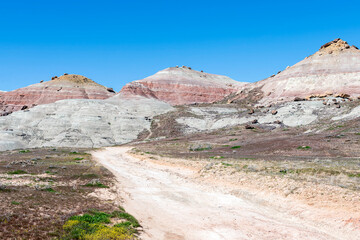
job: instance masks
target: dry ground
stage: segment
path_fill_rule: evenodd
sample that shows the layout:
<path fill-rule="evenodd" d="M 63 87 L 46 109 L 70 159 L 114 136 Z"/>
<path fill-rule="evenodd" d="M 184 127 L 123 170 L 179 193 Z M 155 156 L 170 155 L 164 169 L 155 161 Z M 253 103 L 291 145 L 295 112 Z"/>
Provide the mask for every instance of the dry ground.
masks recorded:
<path fill-rule="evenodd" d="M 267 131 L 263 129 L 246 129 L 242 126 L 209 133 L 156 141 L 152 141 L 133 144 L 134 148 L 133 153 L 135 157 L 149 160 L 163 165 L 189 167 L 197 172 L 197 180 L 203 183 L 214 185 L 222 189 L 226 189 L 234 195 L 244 198 L 255 199 L 270 205 L 275 202 L 287 201 L 294 205 L 294 211 L 298 211 L 295 215 L 314 221 L 321 225 L 331 224 L 337 228 L 346 228 L 356 232 L 360 230 L 360 128 L 359 119 L 352 121 L 325 126 L 318 125 L 305 128 L 300 127 L 290 129 L 282 128 L 271 131 Z M 309 207 L 314 212 L 301 210 L 295 206 Z"/>
<path fill-rule="evenodd" d="M 93 209 L 108 212 L 118 209 L 121 199 L 108 197 L 114 190 L 114 177 L 109 171 L 93 162 L 90 154 L 85 153 L 85 149 L 33 149 L 20 151 L 0 152 L 0 239 L 49 239 L 60 238 L 63 233 L 63 223 L 71 216 L 81 214 Z M 97 195 L 102 195 L 104 199 L 100 201 Z"/>

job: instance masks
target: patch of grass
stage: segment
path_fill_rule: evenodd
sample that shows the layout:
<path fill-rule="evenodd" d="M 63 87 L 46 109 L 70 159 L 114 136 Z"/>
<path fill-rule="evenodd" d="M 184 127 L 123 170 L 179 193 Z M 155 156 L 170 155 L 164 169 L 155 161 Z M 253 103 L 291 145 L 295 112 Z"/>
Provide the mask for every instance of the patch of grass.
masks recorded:
<path fill-rule="evenodd" d="M 230 143 L 232 141 L 237 141 L 239 139 L 235 138 L 233 139 L 229 139 Z"/>
<path fill-rule="evenodd" d="M 241 146 L 232 146 L 231 149 L 237 149 L 241 148 Z"/>
<path fill-rule="evenodd" d="M 230 147 L 230 145 L 222 145 L 222 147 Z"/>
<path fill-rule="evenodd" d="M 104 188 L 109 188 L 109 186 L 107 186 L 101 183 L 89 183 L 84 185 L 86 187 Z"/>
<path fill-rule="evenodd" d="M 109 224 L 110 222 L 110 220 L 111 214 L 103 213 L 104 212 L 91 211 L 90 213 L 78 216 L 74 216 L 69 219 L 70 220 L 77 220 L 81 222 L 94 223 L 104 223 Z"/>
<path fill-rule="evenodd" d="M 19 153 L 29 153 L 31 151 L 29 150 L 20 150 Z"/>
<path fill-rule="evenodd" d="M 74 158 L 75 161 L 83 160 L 85 158 Z"/>
<path fill-rule="evenodd" d="M 50 171 L 45 171 L 45 173 L 51 175 L 55 175 L 57 173 Z"/>
<path fill-rule="evenodd" d="M 118 240 L 135 239 L 133 233 L 137 232 L 136 231 L 133 226 L 140 226 L 135 218 L 129 214 L 125 212 L 116 211 L 110 214 L 96 211 L 91 212 L 83 215 L 75 216 L 71 217 L 63 226 L 65 233 L 60 239 L 66 240 L 75 239 L 100 240 L 109 239 L 109 240 Z M 108 226 L 114 218 L 120 219 L 127 220 L 127 221 L 117 224 L 113 226 Z"/>
<path fill-rule="evenodd" d="M 222 165 L 228 167 L 233 166 L 233 164 L 229 164 L 229 163 L 222 162 Z"/>
<path fill-rule="evenodd" d="M 355 135 L 360 135 L 360 131 L 359 133 L 355 133 Z"/>
<path fill-rule="evenodd" d="M 335 130 L 337 128 L 342 128 L 346 126 L 342 125 L 338 125 L 336 126 L 332 126 L 327 129 L 328 130 Z"/>
<path fill-rule="evenodd" d="M 237 158 L 240 160 L 255 160 L 257 158 L 248 158 L 245 157 L 241 158 Z"/>
<path fill-rule="evenodd" d="M 88 173 L 90 174 L 75 175 L 74 174 L 73 178 L 88 179 L 95 179 L 99 178 L 99 175 L 92 173 Z"/>
<path fill-rule="evenodd" d="M 11 204 L 14 205 L 21 205 L 21 203 L 20 202 L 12 201 Z"/>
<path fill-rule="evenodd" d="M 213 159 L 223 159 L 225 157 L 223 156 L 213 156 L 209 158 Z"/>
<path fill-rule="evenodd" d="M 55 193 L 56 191 L 52 188 L 46 188 L 41 191 L 51 192 L 49 193 Z"/>
<path fill-rule="evenodd" d="M 90 155 L 92 154 L 82 152 L 78 152 L 75 151 L 73 152 L 68 153 L 71 155 Z"/>
<path fill-rule="evenodd" d="M 199 148 L 191 149 L 191 151 L 201 151 L 210 150 L 213 148 L 209 147 L 205 147 L 203 148 Z"/>
<path fill-rule="evenodd" d="M 308 150 L 312 148 L 309 146 L 300 146 L 296 149 L 303 150 Z"/>
<path fill-rule="evenodd" d="M 11 171 L 7 173 L 11 175 L 28 174 L 27 173 L 27 172 L 23 170 L 14 170 L 16 171 Z"/>
<path fill-rule="evenodd" d="M 346 174 L 350 177 L 353 177 L 360 178 L 360 173 L 354 174 L 355 173 Z"/>
<path fill-rule="evenodd" d="M 136 219 L 136 218 L 129 214 L 125 212 L 119 211 L 114 211 L 111 216 L 112 216 L 112 218 L 116 217 L 117 218 L 124 219 L 130 222 L 132 226 L 136 228 L 141 226 L 140 225 L 139 223 Z"/>

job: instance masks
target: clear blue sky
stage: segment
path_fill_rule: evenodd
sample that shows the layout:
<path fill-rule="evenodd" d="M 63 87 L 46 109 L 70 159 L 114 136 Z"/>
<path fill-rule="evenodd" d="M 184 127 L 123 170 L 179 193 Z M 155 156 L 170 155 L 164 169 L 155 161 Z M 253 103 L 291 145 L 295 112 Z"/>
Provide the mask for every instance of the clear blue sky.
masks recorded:
<path fill-rule="evenodd" d="M 134 80 L 141 79 L 169 66 L 185 65 L 211 73 L 227 75 L 238 81 L 253 82 L 267 77 L 303 59 L 316 51 L 324 43 L 340 37 L 352 44 L 360 46 L 360 20 L 359 13 L 360 3 L 356 1 L 234 1 L 224 0 L 220 1 L 184 0 L 179 1 L 133 0 L 121 1 L 63 0 L 59 1 L 41 0 L 26 1 L 10 0 L 0 2 L 0 90 L 11 90 L 38 82 L 66 72 L 84 75 L 102 84 L 119 91 L 124 84 Z"/>

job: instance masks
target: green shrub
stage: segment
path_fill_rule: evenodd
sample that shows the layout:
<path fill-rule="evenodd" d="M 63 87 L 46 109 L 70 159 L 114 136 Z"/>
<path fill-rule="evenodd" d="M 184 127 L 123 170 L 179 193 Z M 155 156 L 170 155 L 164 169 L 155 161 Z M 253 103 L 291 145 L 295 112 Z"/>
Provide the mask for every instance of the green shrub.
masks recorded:
<path fill-rule="evenodd" d="M 309 146 L 300 146 L 296 149 L 303 150 L 308 150 L 312 148 Z"/>
<path fill-rule="evenodd" d="M 29 150 L 20 150 L 19 153 L 29 153 L 31 151 Z"/>
<path fill-rule="evenodd" d="M 124 212 L 116 211 L 110 214 L 96 211 L 92 211 L 92 212 L 85 214 L 77 216 L 72 216 L 63 226 L 65 233 L 61 239 L 66 240 L 80 239 L 83 240 L 124 240 L 135 239 L 133 233 L 137 231 L 134 229 L 134 226 L 140 226 L 135 218 L 128 214 Z M 113 218 L 123 219 L 127 221 L 112 226 L 108 225 L 110 224 Z"/>
<path fill-rule="evenodd" d="M 232 146 L 231 149 L 237 149 L 241 148 L 241 146 Z"/>

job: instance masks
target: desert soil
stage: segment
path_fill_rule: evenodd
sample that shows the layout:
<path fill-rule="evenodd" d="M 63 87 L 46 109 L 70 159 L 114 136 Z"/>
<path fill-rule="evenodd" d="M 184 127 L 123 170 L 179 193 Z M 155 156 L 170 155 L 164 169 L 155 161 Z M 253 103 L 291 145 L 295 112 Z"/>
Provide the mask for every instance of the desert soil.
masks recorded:
<path fill-rule="evenodd" d="M 245 197 L 234 192 L 234 187 L 229 187 L 221 182 L 221 186 L 214 181 L 204 178 L 199 178 L 200 172 L 196 164 L 184 164 L 180 161 L 163 161 L 159 158 L 145 157 L 128 153 L 131 147 L 112 147 L 93 152 L 93 157 L 111 171 L 117 178 L 119 186 L 119 194 L 123 199 L 123 206 L 139 220 L 144 229 L 142 239 L 207 239 L 309 239 L 359 239 L 359 231 L 352 226 L 336 222 L 332 215 L 327 215 L 322 211 L 310 206 L 286 199 L 265 194 L 249 194 Z M 237 193 L 241 192 L 241 187 L 237 187 Z"/>

